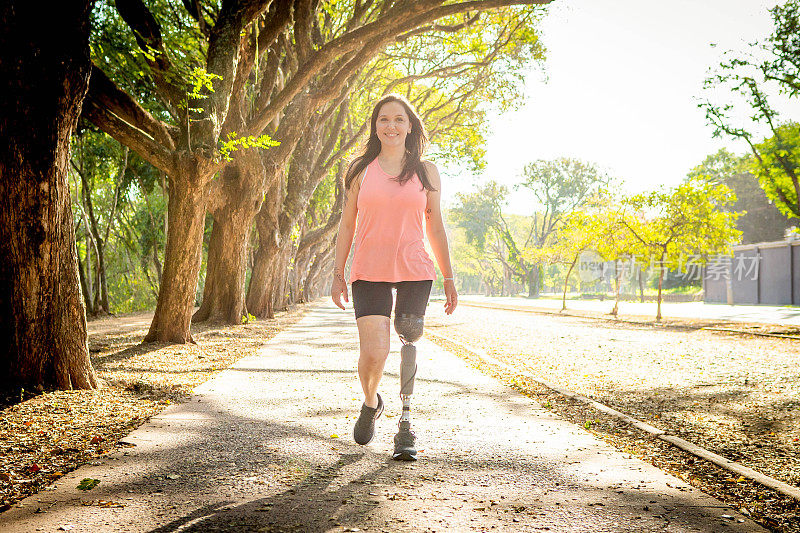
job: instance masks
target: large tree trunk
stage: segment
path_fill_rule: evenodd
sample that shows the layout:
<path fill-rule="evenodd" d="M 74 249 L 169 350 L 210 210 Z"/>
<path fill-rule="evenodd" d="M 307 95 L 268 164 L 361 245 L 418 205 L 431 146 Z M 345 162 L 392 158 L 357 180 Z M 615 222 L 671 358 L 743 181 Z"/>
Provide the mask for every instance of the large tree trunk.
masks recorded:
<path fill-rule="evenodd" d="M 538 264 L 532 266 L 528 273 L 528 279 L 529 291 L 528 298 L 539 298 L 540 276 L 540 268 Z"/>
<path fill-rule="evenodd" d="M 314 117 L 318 105 L 302 95 L 288 107 L 276 136 L 281 142 L 281 146 L 269 150 L 266 155 L 268 170 L 273 169 L 267 179 L 270 188 L 263 206 L 256 219 L 259 236 L 259 247 L 254 259 L 254 265 L 247 297 L 247 308 L 253 315 L 264 318 L 273 318 L 275 306 L 283 310 L 287 303 L 287 265 L 294 245 L 289 237 L 293 229 L 306 211 L 313 192 L 327 172 L 324 162 L 332 151 L 343 124 L 347 107 L 343 106 L 333 123 L 327 137 L 321 135 L 322 127 L 331 116 L 326 112 Z M 301 156 L 291 162 L 288 178 L 284 178 L 279 169 L 284 169 L 293 153 Z M 327 110 L 333 113 L 335 106 Z"/>
<path fill-rule="evenodd" d="M 331 241 L 324 251 L 317 253 L 307 275 L 304 286 L 304 293 L 305 301 L 309 302 L 318 296 L 326 287 L 329 280 L 325 280 L 324 274 L 327 271 L 334 258 L 335 247 Z"/>
<path fill-rule="evenodd" d="M 341 182 L 337 182 L 335 193 L 335 201 L 325 225 L 306 234 L 299 242 L 296 256 L 301 257 L 307 257 L 309 261 L 313 260 L 307 270 L 303 279 L 302 297 L 301 301 L 308 302 L 315 298 L 319 290 L 318 286 L 328 264 L 332 260 L 335 249 L 335 238 L 341 217 L 344 197 L 343 189 Z"/>
<path fill-rule="evenodd" d="M 289 293 L 289 274 L 288 267 L 290 259 L 292 255 L 292 244 L 290 240 L 288 243 L 284 243 L 279 252 L 276 258 L 275 265 L 272 270 L 273 275 L 272 288 L 272 306 L 274 310 L 281 311 L 285 311 L 288 307 L 291 301 L 291 296 Z"/>
<path fill-rule="evenodd" d="M 207 321 L 231 324 L 240 324 L 246 312 L 244 297 L 246 270 L 245 258 L 250 232 L 249 217 L 240 212 L 228 211 L 219 214 L 214 220 L 208 250 L 208 261 L 202 302 L 200 307 L 191 320 L 195 322 Z"/>
<path fill-rule="evenodd" d="M 208 172 L 204 166 L 211 163 L 190 156 L 179 163 L 178 171 L 169 177 L 168 228 L 165 253 L 164 267 L 155 314 L 144 342 L 161 341 L 179 343 L 192 342 L 190 326 L 202 256 L 202 243 L 208 193 L 208 184 L 204 178 Z"/>
<path fill-rule="evenodd" d="M 197 322 L 206 320 L 231 324 L 239 324 L 248 311 L 245 304 L 246 258 L 253 220 L 261 207 L 265 173 L 259 153 L 254 150 L 242 157 L 222 172 L 218 204 L 211 209 L 214 219 L 209 245 L 206 278 L 201 308 L 194 314 L 193 321 Z"/>
<path fill-rule="evenodd" d="M 295 261 L 290 283 L 290 293 L 292 296 L 293 303 L 303 303 L 309 301 L 305 296 L 305 283 L 310 266 L 312 262 L 312 258 L 311 254 L 304 254 L 301 258 L 295 254 Z"/>
<path fill-rule="evenodd" d="M 275 257 L 279 249 L 279 239 L 277 218 L 282 196 L 282 179 L 272 180 L 272 185 L 265 196 L 265 200 L 256 218 L 256 224 L 259 243 L 254 257 L 250 281 L 247 292 L 246 301 L 248 312 L 259 318 L 274 318 L 274 311 L 272 303 L 273 290 L 272 283 L 274 277 L 272 271 L 276 264 Z"/>
<path fill-rule="evenodd" d="M 0 234 L 0 388 L 8 390 L 55 387 L 63 389 L 96 388 L 97 380 L 88 355 L 85 314 L 79 282 L 73 222 L 67 178 L 70 138 L 76 124 L 87 88 L 90 69 L 88 39 L 91 1 L 72 0 L 50 5 L 44 18 L 38 3 L 4 2 L 0 8 L 0 17 L 4 30 L 0 36 L 0 59 L 3 97 L 0 113 Z"/>

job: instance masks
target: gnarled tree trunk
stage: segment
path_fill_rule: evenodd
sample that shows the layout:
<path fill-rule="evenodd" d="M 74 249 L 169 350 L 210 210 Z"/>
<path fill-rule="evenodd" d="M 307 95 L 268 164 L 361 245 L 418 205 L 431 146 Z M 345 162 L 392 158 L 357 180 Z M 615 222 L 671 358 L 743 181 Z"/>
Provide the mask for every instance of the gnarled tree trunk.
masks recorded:
<path fill-rule="evenodd" d="M 274 259 L 279 249 L 279 237 L 277 229 L 277 219 L 282 197 L 283 179 L 274 179 L 266 195 L 260 211 L 256 217 L 256 222 L 259 244 L 253 260 L 253 265 L 250 282 L 247 290 L 246 303 L 248 312 L 259 318 L 274 318 L 274 311 L 272 303 L 273 288 L 272 287 Z"/>
<path fill-rule="evenodd" d="M 19 2 L 5 3 L 0 8 L 0 17 L 4 30 L 0 36 L 0 63 L 3 73 L 1 84 L 3 96 L 0 113 L 0 234 L 0 387 L 6 389 L 55 387 L 65 389 L 97 387 L 97 380 L 88 355 L 85 312 L 79 282 L 73 222 L 67 178 L 70 138 L 76 124 L 87 89 L 90 69 L 88 39 L 91 1 L 72 0 L 53 4 L 43 18 L 39 4 Z"/>
<path fill-rule="evenodd" d="M 329 281 L 325 279 L 325 273 L 329 271 L 334 257 L 335 248 L 333 240 L 329 238 L 329 242 L 325 243 L 327 246 L 316 254 L 304 282 L 304 288 L 303 293 L 306 303 L 317 297 L 322 292 Z"/>
<path fill-rule="evenodd" d="M 244 154 L 222 172 L 217 201 L 212 200 L 213 227 L 209 244 L 206 276 L 202 304 L 192 319 L 196 322 L 207 320 L 232 324 L 239 324 L 248 311 L 245 304 L 246 258 L 252 223 L 262 204 L 265 172 L 259 152 L 252 149 L 248 154 Z"/>
<path fill-rule="evenodd" d="M 164 267 L 155 314 L 144 342 L 162 341 L 180 343 L 192 342 L 190 328 L 193 306 L 202 257 L 202 243 L 209 183 L 203 178 L 208 174 L 207 166 L 213 163 L 190 155 L 178 163 L 178 170 L 169 176 L 168 229 L 166 241 Z"/>

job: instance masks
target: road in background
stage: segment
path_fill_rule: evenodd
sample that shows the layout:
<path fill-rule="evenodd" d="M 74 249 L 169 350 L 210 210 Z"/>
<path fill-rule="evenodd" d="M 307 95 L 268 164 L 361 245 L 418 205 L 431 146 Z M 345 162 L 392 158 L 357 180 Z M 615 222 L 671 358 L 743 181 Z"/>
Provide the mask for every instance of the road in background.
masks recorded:
<path fill-rule="evenodd" d="M 800 325 L 800 307 L 711 304 L 700 302 L 662 303 L 662 317 L 667 318 L 691 318 L 740 322 L 788 325 Z M 509 305 L 560 311 L 562 304 L 561 300 L 541 298 L 535 299 L 520 297 L 488 297 L 477 295 L 460 295 L 459 300 L 464 303 L 490 303 L 494 305 Z M 608 313 L 614 306 L 614 300 L 567 300 L 567 309 L 572 310 Z M 653 302 L 642 303 L 622 301 L 619 305 L 619 315 L 655 317 L 657 304 Z"/>

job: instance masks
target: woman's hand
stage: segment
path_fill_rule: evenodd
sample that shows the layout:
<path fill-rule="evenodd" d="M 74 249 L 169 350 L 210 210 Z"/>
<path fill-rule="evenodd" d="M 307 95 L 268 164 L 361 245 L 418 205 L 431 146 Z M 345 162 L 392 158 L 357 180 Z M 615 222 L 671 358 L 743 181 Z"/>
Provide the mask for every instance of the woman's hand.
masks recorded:
<path fill-rule="evenodd" d="M 455 287 L 454 280 L 450 279 L 444 281 L 444 288 L 446 299 L 444 306 L 445 313 L 448 315 L 452 314 L 456 307 L 458 298 L 457 292 Z"/>
<path fill-rule="evenodd" d="M 344 304 L 342 301 L 342 295 L 345 302 L 349 302 L 347 285 L 341 272 L 334 272 L 331 288 L 331 297 L 334 303 L 340 308 L 344 310 L 345 308 Z"/>

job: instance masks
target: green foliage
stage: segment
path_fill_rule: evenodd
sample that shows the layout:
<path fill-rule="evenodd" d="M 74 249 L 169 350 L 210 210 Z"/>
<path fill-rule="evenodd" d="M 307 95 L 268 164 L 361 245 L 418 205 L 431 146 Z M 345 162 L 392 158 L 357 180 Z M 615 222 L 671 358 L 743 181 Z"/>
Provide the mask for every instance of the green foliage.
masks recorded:
<path fill-rule="evenodd" d="M 723 148 L 716 153 L 710 155 L 699 165 L 690 171 L 688 177 L 726 185 L 735 193 L 736 200 L 728 209 L 740 213 L 736 226 L 742 233 L 742 244 L 779 240 L 783 238 L 784 232 L 789 225 L 798 224 L 797 219 L 792 220 L 780 212 L 777 206 L 781 204 L 769 199 L 764 191 L 770 189 L 769 182 L 762 186 L 760 182 L 767 182 L 767 174 L 753 155 L 737 156 Z M 761 153 L 769 151 L 763 148 Z M 761 174 L 761 181 L 756 175 Z"/>
<path fill-rule="evenodd" d="M 222 76 L 213 73 L 209 73 L 204 67 L 194 67 L 189 74 L 188 79 L 191 89 L 188 94 L 193 99 L 202 99 L 206 98 L 208 93 L 214 92 L 214 80 L 221 80 Z"/>
<path fill-rule="evenodd" d="M 480 249 L 484 248 L 491 232 L 502 231 L 503 222 L 501 209 L 507 202 L 508 189 L 494 181 L 490 181 L 473 193 L 457 193 L 458 204 L 451 212 L 453 222 L 464 229 L 467 243 L 475 246 Z"/>
<path fill-rule="evenodd" d="M 512 109 L 524 102 L 524 82 L 531 65 L 543 61 L 545 51 L 539 39 L 537 28 L 543 13 L 539 5 L 504 8 L 478 14 L 455 15 L 436 21 L 439 27 L 460 27 L 459 31 L 427 31 L 402 40 L 386 49 L 373 63 L 359 82 L 362 86 L 377 86 L 379 95 L 389 91 L 404 94 L 418 109 L 429 132 L 431 141 L 430 156 L 440 162 L 469 167 L 477 171 L 485 167 L 485 142 L 488 111 Z"/>
<path fill-rule="evenodd" d="M 599 201 L 607 193 L 606 189 L 613 184 L 612 180 L 591 163 L 569 158 L 560 158 L 551 161 L 539 160 L 524 166 L 523 181 L 514 188 L 525 188 L 532 192 L 536 201 L 532 208 L 534 219 L 531 226 L 531 242 L 526 245 L 529 256 L 537 254 L 542 257 L 545 249 L 553 245 L 556 232 L 562 227 L 567 217 L 580 208 Z"/>
<path fill-rule="evenodd" d="M 264 134 L 257 137 L 253 136 L 245 136 L 239 137 L 237 133 L 232 132 L 227 135 L 226 140 L 220 140 L 218 148 L 222 158 L 227 161 L 233 161 L 231 154 L 235 151 L 250 148 L 255 148 L 266 149 L 280 145 L 280 142 L 274 140 L 268 135 Z"/>
<path fill-rule="evenodd" d="M 571 213 L 601 198 L 612 181 L 593 165 L 578 160 L 563 158 L 552 161 L 537 161 L 526 166 L 522 182 L 514 188 L 525 188 L 531 191 L 536 200 L 531 206 L 531 214 L 522 220 L 503 215 L 502 210 L 509 192 L 507 188 L 492 181 L 477 189 L 475 193 L 457 195 L 458 204 L 452 211 L 454 223 L 464 229 L 467 243 L 497 258 L 510 273 L 528 286 L 530 294 L 536 294 L 544 272 L 542 265 L 562 260 L 563 256 L 573 253 L 557 245 L 557 234 Z M 491 252 L 486 251 L 487 242 L 493 243 Z M 578 233 L 577 226 L 568 231 Z M 570 242 L 577 242 L 574 235 Z"/>
<path fill-rule="evenodd" d="M 205 72 L 207 41 L 197 23 L 185 9 L 177 9 L 166 0 L 155 0 L 146 4 L 160 27 L 160 33 L 164 43 L 163 50 L 141 50 L 130 27 L 123 21 L 112 0 L 101 0 L 95 4 L 91 19 L 90 48 L 92 62 L 104 71 L 115 83 L 160 120 L 177 125 L 182 120 L 164 99 L 155 82 L 156 75 L 150 68 L 150 63 L 166 60 L 171 66 L 168 82 L 180 88 L 187 95 L 204 90 L 210 75 Z M 201 11 L 213 16 L 219 7 L 212 4 L 206 4 Z"/>
<path fill-rule="evenodd" d="M 702 163 L 691 170 L 687 175 L 687 179 L 700 179 L 715 183 L 727 184 L 727 180 L 732 176 L 749 171 L 751 157 L 737 156 L 726 149 L 722 148 L 717 152 L 706 157 Z"/>
<path fill-rule="evenodd" d="M 797 98 L 800 93 L 800 42 L 797 35 L 800 24 L 800 0 L 789 0 L 784 4 L 771 9 L 774 26 L 773 33 L 763 42 L 751 44 L 749 52 L 737 54 L 722 62 L 716 72 L 705 81 L 705 88 L 717 91 L 721 87 L 728 87 L 732 96 L 740 98 L 738 104 L 713 102 L 708 99 L 699 105 L 705 109 L 708 122 L 715 128 L 714 135 L 740 138 L 747 142 L 754 156 L 752 172 L 757 175 L 766 195 L 786 217 L 800 216 L 800 123 L 783 120 L 773 105 L 770 94 L 779 93 L 790 99 Z M 731 116 L 731 110 L 748 108 L 752 122 L 767 128 L 772 134 L 758 143 L 747 125 L 735 123 Z"/>
<path fill-rule="evenodd" d="M 161 188 L 163 175 L 132 152 L 127 151 L 127 165 L 123 147 L 107 135 L 83 124 L 73 138 L 70 180 L 72 207 L 76 230 L 76 245 L 84 275 L 91 278 L 92 289 L 96 290 L 98 258 L 96 244 L 89 230 L 88 201 L 92 203 L 94 215 L 105 243 L 105 266 L 110 312 L 128 312 L 152 308 L 158 289 L 158 270 L 163 263 L 164 231 L 164 220 L 166 213 L 166 199 Z M 87 199 L 80 175 L 88 184 L 89 195 Z"/>
<path fill-rule="evenodd" d="M 752 173 L 756 175 L 766 195 L 770 199 L 783 215 L 787 217 L 800 216 L 800 209 L 798 177 L 800 173 L 800 123 L 790 122 L 774 128 L 776 133 L 753 146 L 760 156 L 753 158 L 750 169 Z"/>

